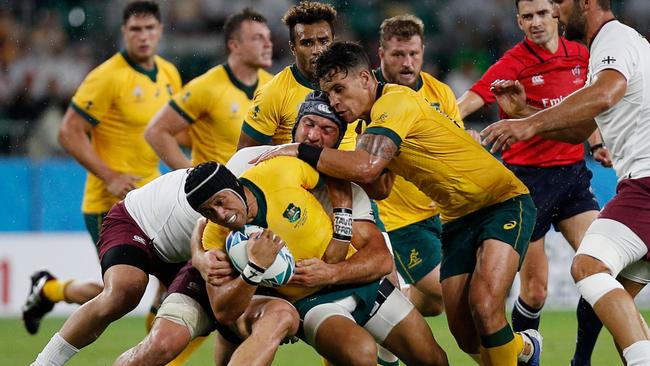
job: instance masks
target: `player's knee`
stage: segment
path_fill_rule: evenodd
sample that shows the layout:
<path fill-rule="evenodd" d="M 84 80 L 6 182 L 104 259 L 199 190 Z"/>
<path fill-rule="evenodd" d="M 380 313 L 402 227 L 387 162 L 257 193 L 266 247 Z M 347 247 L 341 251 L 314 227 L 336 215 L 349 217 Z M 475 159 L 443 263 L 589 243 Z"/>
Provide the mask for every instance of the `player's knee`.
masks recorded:
<path fill-rule="evenodd" d="M 429 301 L 424 304 L 421 305 L 422 309 L 418 309 L 423 316 L 435 316 L 440 315 L 443 311 L 444 309 L 442 301 L 437 299 L 430 299 Z"/>
<path fill-rule="evenodd" d="M 547 287 L 543 284 L 535 284 L 529 287 L 528 292 L 525 296 L 525 301 L 527 305 L 536 309 L 543 307 L 544 304 L 547 297 Z"/>
<path fill-rule="evenodd" d="M 612 276 L 608 273 L 597 273 L 585 277 L 579 281 L 576 282 L 576 286 L 583 297 L 592 307 L 604 296 L 610 292 L 617 289 L 624 290 L 622 285 Z"/>
<path fill-rule="evenodd" d="M 150 360 L 151 364 L 160 365 L 164 365 L 170 362 L 179 354 L 180 354 L 189 343 L 188 338 L 183 335 L 181 335 L 169 332 L 156 332 L 150 336 L 147 342 L 144 343 L 147 345 L 145 351 L 148 360 Z"/>
<path fill-rule="evenodd" d="M 571 274 L 573 278 L 576 283 L 587 277 L 597 273 L 605 272 L 609 272 L 609 268 L 605 264 L 598 260 L 590 256 L 582 254 L 579 254 L 574 257 L 571 267 Z"/>
<path fill-rule="evenodd" d="M 140 298 L 126 297 L 115 292 L 109 292 L 105 290 L 93 300 L 99 302 L 97 309 L 98 309 L 97 316 L 102 318 L 106 318 L 114 320 L 119 318 L 125 315 L 132 310 L 138 305 Z"/>
<path fill-rule="evenodd" d="M 485 293 L 481 292 L 475 291 L 473 297 L 471 292 L 470 295 L 470 307 L 472 314 L 473 319 L 483 322 L 494 318 L 496 313 L 503 312 L 501 301 L 498 301 L 495 297 Z"/>
<path fill-rule="evenodd" d="M 377 347 L 375 342 L 369 336 L 369 338 L 354 344 L 354 346 L 344 347 L 340 350 L 345 353 L 344 355 L 345 359 L 350 360 L 346 364 L 358 366 L 377 366 Z"/>
<path fill-rule="evenodd" d="M 297 331 L 299 326 L 299 315 L 295 308 L 289 304 L 284 302 L 277 301 L 273 304 L 270 304 L 264 312 L 264 316 L 268 322 L 275 325 L 273 335 L 281 340 L 290 335 L 294 335 Z"/>

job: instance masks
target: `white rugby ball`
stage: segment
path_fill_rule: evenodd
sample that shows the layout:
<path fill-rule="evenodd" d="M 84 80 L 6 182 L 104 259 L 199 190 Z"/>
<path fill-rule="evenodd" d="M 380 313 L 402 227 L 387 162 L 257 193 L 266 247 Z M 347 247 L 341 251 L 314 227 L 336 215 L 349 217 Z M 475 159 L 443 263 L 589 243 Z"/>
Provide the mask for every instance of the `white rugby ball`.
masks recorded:
<path fill-rule="evenodd" d="M 264 228 L 254 225 L 245 225 L 243 229 L 236 231 L 231 231 L 226 239 L 226 251 L 234 267 L 241 273 L 248 262 L 247 247 L 248 238 L 254 233 L 261 232 Z M 265 272 L 262 280 L 260 284 L 267 287 L 276 287 L 286 285 L 292 277 L 295 270 L 295 260 L 287 247 L 284 245 L 278 253 L 274 262 Z"/>

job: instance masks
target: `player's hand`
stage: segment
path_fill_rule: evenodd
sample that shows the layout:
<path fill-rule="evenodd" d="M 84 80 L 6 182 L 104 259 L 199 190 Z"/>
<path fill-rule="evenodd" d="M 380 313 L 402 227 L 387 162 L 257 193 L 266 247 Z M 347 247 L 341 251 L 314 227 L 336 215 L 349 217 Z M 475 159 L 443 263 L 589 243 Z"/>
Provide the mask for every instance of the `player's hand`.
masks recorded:
<path fill-rule="evenodd" d="M 223 251 L 211 249 L 205 252 L 200 256 L 198 261 L 193 259 L 192 263 L 199 271 L 206 282 L 214 286 L 218 286 L 230 280 L 233 276 L 234 270 L 227 256 Z"/>
<path fill-rule="evenodd" d="M 489 152 L 494 153 L 500 150 L 506 150 L 514 143 L 520 141 L 525 141 L 531 138 L 535 135 L 531 124 L 511 119 L 509 120 L 501 120 L 490 125 L 481 131 L 482 141 L 482 145 L 485 146 L 494 143 Z"/>
<path fill-rule="evenodd" d="M 609 151 L 606 147 L 602 146 L 597 148 L 592 151 L 592 155 L 593 159 L 597 161 L 604 167 L 612 167 L 612 163 L 611 158 Z"/>
<path fill-rule="evenodd" d="M 280 156 L 285 156 L 298 157 L 298 147 L 299 143 L 290 143 L 288 144 L 280 145 L 272 149 L 249 161 L 249 164 L 258 164 L 264 161 Z"/>
<path fill-rule="evenodd" d="M 279 251 L 285 244 L 283 240 L 268 229 L 266 229 L 260 233 L 255 233 L 250 236 L 248 240 L 247 251 L 248 257 L 250 261 L 259 266 L 266 269 L 272 265 Z"/>
<path fill-rule="evenodd" d="M 112 175 L 106 180 L 106 184 L 108 192 L 113 195 L 122 199 L 125 197 L 128 192 L 136 188 L 136 183 L 143 178 L 118 172 Z"/>
<path fill-rule="evenodd" d="M 481 137 L 479 132 L 475 130 L 471 129 L 467 129 L 466 131 L 473 139 L 479 143 L 481 143 Z"/>
<path fill-rule="evenodd" d="M 293 276 L 288 285 L 303 287 L 319 287 L 334 284 L 334 279 L 336 275 L 335 271 L 335 267 L 326 263 L 320 259 L 316 258 L 302 260 L 297 262 Z"/>
<path fill-rule="evenodd" d="M 524 87 L 518 80 L 496 80 L 490 85 L 490 90 L 493 92 L 500 107 L 508 116 L 515 116 L 513 117 L 523 116 L 523 112 L 525 111 L 527 106 L 526 101 L 526 95 Z"/>

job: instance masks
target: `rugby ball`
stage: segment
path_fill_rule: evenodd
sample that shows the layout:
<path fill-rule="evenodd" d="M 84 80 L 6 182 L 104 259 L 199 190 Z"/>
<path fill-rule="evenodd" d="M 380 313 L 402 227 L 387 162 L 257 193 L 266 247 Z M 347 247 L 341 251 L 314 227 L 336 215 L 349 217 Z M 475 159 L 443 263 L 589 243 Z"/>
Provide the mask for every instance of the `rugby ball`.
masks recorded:
<path fill-rule="evenodd" d="M 230 232 L 226 239 L 226 251 L 234 267 L 241 273 L 248 262 L 247 247 L 248 238 L 254 233 L 261 232 L 264 228 L 254 225 L 246 225 L 240 230 Z M 286 285 L 291 278 L 295 270 L 295 262 L 293 256 L 285 245 L 278 253 L 274 262 L 265 272 L 260 285 L 268 287 L 276 287 Z"/>

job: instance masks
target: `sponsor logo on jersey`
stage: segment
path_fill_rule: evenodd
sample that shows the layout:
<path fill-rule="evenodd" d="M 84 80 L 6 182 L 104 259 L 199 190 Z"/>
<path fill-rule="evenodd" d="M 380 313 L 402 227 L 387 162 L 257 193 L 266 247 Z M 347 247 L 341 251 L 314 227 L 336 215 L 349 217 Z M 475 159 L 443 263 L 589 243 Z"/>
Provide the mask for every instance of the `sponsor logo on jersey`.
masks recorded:
<path fill-rule="evenodd" d="M 564 96 L 560 96 L 556 98 L 542 98 L 542 103 L 544 108 L 546 108 L 554 106 L 560 103 L 564 98 Z"/>
<path fill-rule="evenodd" d="M 388 116 L 387 112 L 385 112 L 381 114 L 378 119 L 382 122 L 385 122 L 388 117 Z"/>
<path fill-rule="evenodd" d="M 517 221 L 513 220 L 510 221 L 503 225 L 503 229 L 508 230 L 514 229 L 517 225 Z"/>
<path fill-rule="evenodd" d="M 423 260 L 420 257 L 420 255 L 418 251 L 414 248 L 412 248 L 410 253 L 409 260 L 407 267 L 410 269 L 422 263 Z"/>
<path fill-rule="evenodd" d="M 260 111 L 259 105 L 255 105 L 253 112 L 252 117 L 253 120 L 257 120 L 258 116 L 258 115 Z"/>
<path fill-rule="evenodd" d="M 140 86 L 136 86 L 133 91 L 133 96 L 139 99 L 142 97 L 143 93 L 143 91 L 141 87 Z"/>
<path fill-rule="evenodd" d="M 144 245 L 146 244 L 145 240 L 141 237 L 137 235 L 134 235 L 133 237 L 133 241 L 138 242 Z"/>
<path fill-rule="evenodd" d="M 580 65 L 576 65 L 572 70 L 572 74 L 576 77 L 579 77 L 581 74 L 581 69 Z"/>
<path fill-rule="evenodd" d="M 294 223 L 298 221 L 300 219 L 301 215 L 301 209 L 293 204 L 294 203 L 290 203 L 286 209 L 283 214 L 283 217 L 287 218 L 290 223 Z"/>
<path fill-rule="evenodd" d="M 191 95 L 191 92 L 189 91 L 187 91 L 183 96 L 181 99 L 182 102 L 185 103 Z"/>
<path fill-rule="evenodd" d="M 545 83 L 544 78 L 542 75 L 534 75 L 536 76 L 532 76 L 531 81 L 533 86 L 542 85 Z"/>
<path fill-rule="evenodd" d="M 239 105 L 236 103 L 232 103 L 230 107 L 231 113 L 234 114 L 238 113 L 239 109 Z"/>

